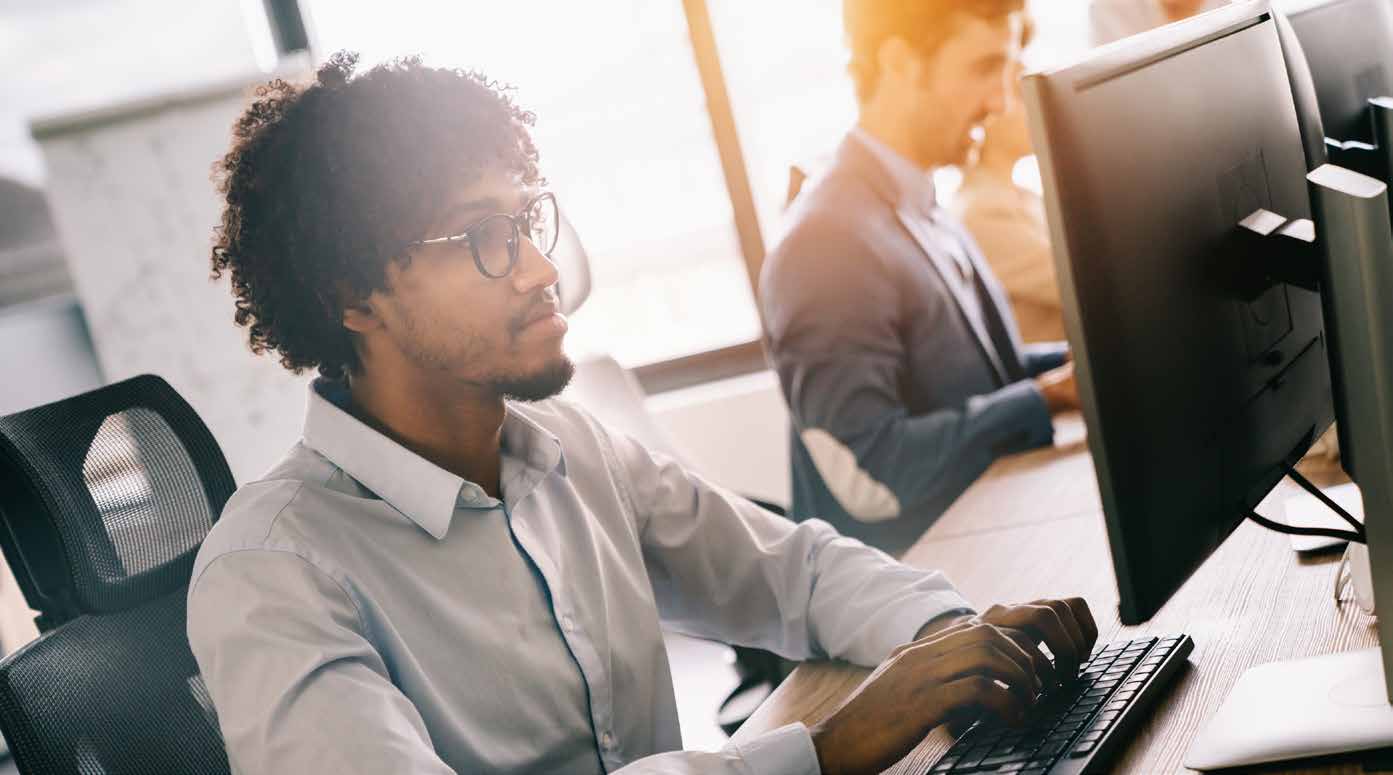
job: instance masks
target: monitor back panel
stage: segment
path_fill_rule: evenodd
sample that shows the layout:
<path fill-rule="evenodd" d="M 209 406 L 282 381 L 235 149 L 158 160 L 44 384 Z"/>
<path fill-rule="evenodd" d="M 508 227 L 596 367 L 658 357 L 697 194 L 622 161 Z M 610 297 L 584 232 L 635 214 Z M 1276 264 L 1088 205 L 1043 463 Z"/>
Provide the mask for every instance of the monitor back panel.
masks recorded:
<path fill-rule="evenodd" d="M 1272 17 L 1263 2 L 1246 2 L 1111 46 L 1072 66 L 1026 78 L 1035 147 L 1040 156 L 1056 265 L 1109 536 L 1124 623 L 1148 619 L 1281 477 L 1283 460 L 1293 459 L 1331 422 L 1330 391 L 1318 294 L 1277 283 L 1256 295 L 1238 292 L 1262 257 L 1238 240 L 1236 224 L 1259 207 L 1289 218 L 1310 218 L 1305 160 L 1289 83 Z"/>
<path fill-rule="evenodd" d="M 1368 98 L 1393 95 L 1393 0 L 1328 0 L 1292 10 L 1288 17 L 1304 52 L 1315 84 L 1317 98 L 1326 136 L 1336 140 L 1370 142 L 1373 138 L 1366 107 Z"/>

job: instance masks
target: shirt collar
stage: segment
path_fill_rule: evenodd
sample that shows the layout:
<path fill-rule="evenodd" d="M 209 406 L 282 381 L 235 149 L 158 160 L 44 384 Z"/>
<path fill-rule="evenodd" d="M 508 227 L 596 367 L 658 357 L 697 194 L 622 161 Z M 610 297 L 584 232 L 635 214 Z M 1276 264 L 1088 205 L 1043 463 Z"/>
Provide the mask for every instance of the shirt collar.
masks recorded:
<path fill-rule="evenodd" d="M 346 411 L 349 401 L 347 386 L 341 381 L 317 378 L 310 384 L 303 442 L 438 540 L 444 538 L 457 507 L 494 508 L 500 503 L 488 496 L 480 486 L 443 469 L 377 431 Z M 503 488 L 505 499 L 514 502 L 525 497 L 554 469 L 566 475 L 559 440 L 531 419 L 522 416 L 509 403 L 502 430 Z"/>
<path fill-rule="evenodd" d="M 932 175 L 919 167 L 857 124 L 849 134 L 865 147 L 884 169 L 894 185 L 898 202 L 912 202 L 926 215 L 937 206 L 936 191 Z"/>

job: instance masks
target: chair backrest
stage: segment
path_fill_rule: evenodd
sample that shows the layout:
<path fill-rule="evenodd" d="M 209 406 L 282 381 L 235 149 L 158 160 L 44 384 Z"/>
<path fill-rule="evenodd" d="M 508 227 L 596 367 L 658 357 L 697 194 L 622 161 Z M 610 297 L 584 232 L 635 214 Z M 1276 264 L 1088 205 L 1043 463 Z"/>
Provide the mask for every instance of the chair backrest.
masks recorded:
<path fill-rule="evenodd" d="M 667 433 L 661 429 L 646 408 L 646 396 L 636 377 L 607 354 L 577 361 L 575 373 L 563 396 L 585 408 L 606 428 L 632 437 L 651 450 L 661 452 L 679 461 L 683 460 Z"/>
<path fill-rule="evenodd" d="M 217 442 L 190 406 L 162 378 L 144 375 L 47 405 L 0 418 L 0 513 L 4 523 L 0 544 L 31 607 L 41 612 L 41 631 L 81 614 L 118 612 L 186 586 L 196 551 L 236 486 Z"/>
<path fill-rule="evenodd" d="M 0 725 L 22 772 L 67 773 L 227 772 L 228 764 L 213 712 L 185 635 L 185 595 L 194 556 L 236 485 L 219 446 L 191 407 L 162 379 L 146 375 L 0 419 L 0 545 L 31 608 L 38 610 L 42 637 L 0 662 Z"/>
<path fill-rule="evenodd" d="M 575 229 L 563 212 L 560 216 L 560 230 L 558 242 L 551 255 L 559 273 L 558 290 L 562 312 L 569 315 L 575 312 L 589 296 L 591 289 L 591 275 L 587 253 L 584 248 Z"/>

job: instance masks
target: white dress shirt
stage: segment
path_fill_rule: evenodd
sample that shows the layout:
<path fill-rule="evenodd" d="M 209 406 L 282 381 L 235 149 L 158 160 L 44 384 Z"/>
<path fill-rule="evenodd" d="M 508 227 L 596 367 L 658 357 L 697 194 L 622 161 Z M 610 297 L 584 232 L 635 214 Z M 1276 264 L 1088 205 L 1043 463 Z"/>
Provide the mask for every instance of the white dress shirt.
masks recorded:
<path fill-rule="evenodd" d="M 874 666 L 933 617 L 969 607 L 940 573 L 910 569 L 814 520 L 796 524 L 764 511 L 627 439 L 604 431 L 588 415 L 562 400 L 508 405 L 502 436 L 501 501 L 407 450 L 348 414 L 343 384 L 318 380 L 311 387 L 303 440 L 266 477 L 237 490 L 198 554 L 188 595 L 188 636 L 216 709 L 234 773 L 243 773 L 732 773 L 816 773 L 817 760 L 807 729 L 797 723 L 715 752 L 683 752 L 661 623 L 688 634 L 770 649 L 794 659 L 829 656 Z"/>

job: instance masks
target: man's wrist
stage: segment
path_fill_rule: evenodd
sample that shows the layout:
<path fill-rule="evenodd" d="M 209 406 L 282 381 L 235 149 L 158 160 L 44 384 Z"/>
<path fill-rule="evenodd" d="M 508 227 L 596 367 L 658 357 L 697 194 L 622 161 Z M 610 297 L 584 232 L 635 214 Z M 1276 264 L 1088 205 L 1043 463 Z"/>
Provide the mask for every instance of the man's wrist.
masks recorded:
<path fill-rule="evenodd" d="M 956 610 L 947 612 L 934 617 L 924 624 L 917 632 L 914 639 L 917 641 L 969 620 L 975 615 L 972 611 Z"/>

